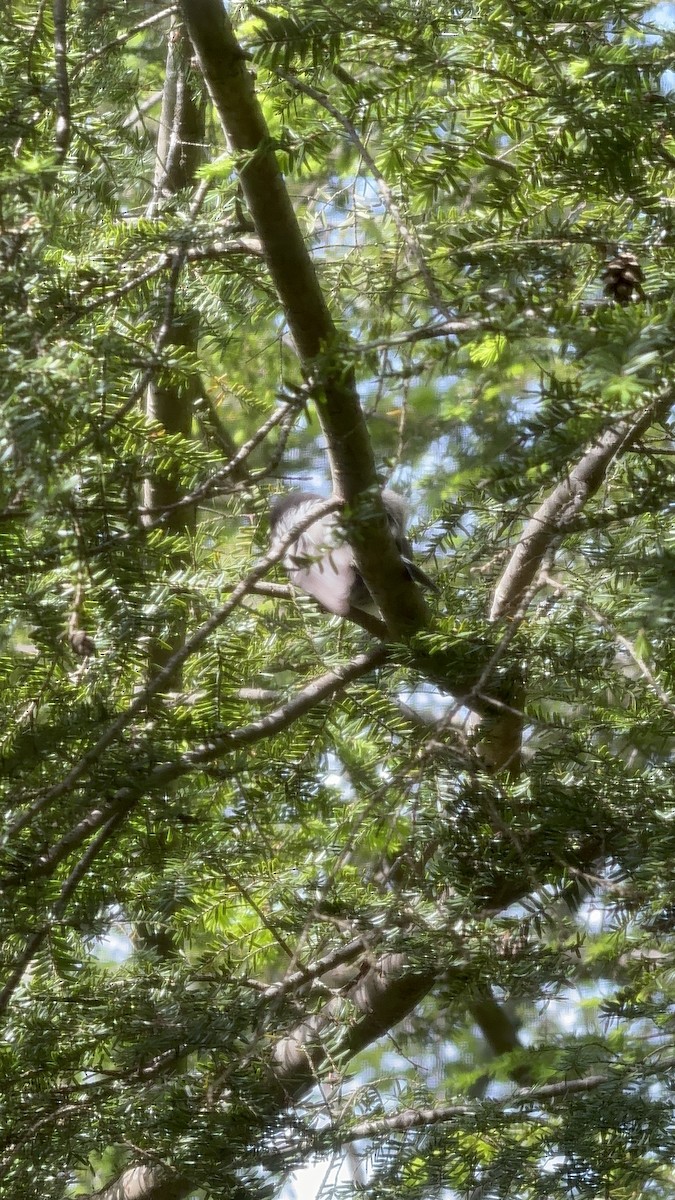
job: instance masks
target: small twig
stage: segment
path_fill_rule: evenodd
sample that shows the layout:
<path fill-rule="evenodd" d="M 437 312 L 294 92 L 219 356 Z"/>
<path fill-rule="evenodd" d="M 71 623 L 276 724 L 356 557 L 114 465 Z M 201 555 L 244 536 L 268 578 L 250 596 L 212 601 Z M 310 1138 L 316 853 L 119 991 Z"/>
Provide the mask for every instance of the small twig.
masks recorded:
<path fill-rule="evenodd" d="M 294 956 L 290 946 L 277 929 L 275 925 L 270 922 L 248 889 L 224 868 L 222 874 L 224 879 L 233 887 L 256 914 L 264 927 L 270 934 L 286 956 L 292 960 Z"/>
<path fill-rule="evenodd" d="M 625 651 L 660 702 L 670 713 L 675 714 L 675 700 L 663 687 L 636 650 L 632 642 L 617 630 L 612 624 L 609 618 L 600 612 L 567 586 L 544 571 L 541 577 L 543 582 L 559 594 L 572 596 L 581 602 L 585 611 L 600 625 L 608 631 L 618 646 Z"/>
<path fill-rule="evenodd" d="M 217 240 L 205 246 L 185 249 L 177 247 L 163 252 L 156 262 L 119 286 L 94 297 L 91 301 L 78 305 L 76 311 L 78 316 L 90 314 L 105 305 L 116 303 L 129 293 L 145 284 L 165 270 L 172 268 L 175 258 L 180 255 L 189 263 L 197 263 L 203 261 L 220 261 L 232 255 L 245 253 L 260 257 L 264 257 L 259 239 L 251 236 L 243 236 L 229 240 Z M 81 294 L 86 295 L 97 283 L 88 285 Z"/>
<path fill-rule="evenodd" d="M 399 346 L 439 337 L 455 336 L 465 333 L 473 333 L 483 331 L 497 332 L 494 320 L 462 319 L 434 323 L 404 332 L 400 334 L 382 338 L 369 342 L 359 343 L 353 351 L 357 354 L 363 354 L 380 349 Z"/>
<path fill-rule="evenodd" d="M 139 32 L 166 18 L 175 15 L 178 6 L 170 6 L 130 27 L 113 39 L 80 58 L 77 63 L 73 73 L 74 77 L 90 64 L 113 49 L 122 46 Z"/>
<path fill-rule="evenodd" d="M 274 411 L 268 419 L 234 455 L 226 464 L 191 492 L 170 506 L 165 506 L 161 509 L 143 508 L 139 510 L 142 514 L 150 515 L 156 512 L 166 513 L 167 511 L 198 503 L 212 495 L 217 494 L 219 486 L 231 476 L 237 474 L 238 469 L 267 436 L 274 427 L 290 417 L 294 411 L 291 405 L 284 402 Z"/>
<path fill-rule="evenodd" d="M 152 365 L 145 370 L 127 398 L 112 415 L 96 427 L 95 432 L 88 434 L 82 438 L 73 446 L 62 452 L 56 459 L 56 465 L 60 465 L 77 457 L 90 443 L 108 432 L 133 408 L 160 366 L 159 360 L 156 356 L 161 348 L 156 343 Z"/>
<path fill-rule="evenodd" d="M 132 128 L 137 122 L 143 118 L 148 111 L 156 106 L 162 100 L 162 90 L 158 90 L 150 95 L 141 103 L 136 100 L 133 111 L 124 119 L 121 125 L 122 130 L 126 130 Z"/>

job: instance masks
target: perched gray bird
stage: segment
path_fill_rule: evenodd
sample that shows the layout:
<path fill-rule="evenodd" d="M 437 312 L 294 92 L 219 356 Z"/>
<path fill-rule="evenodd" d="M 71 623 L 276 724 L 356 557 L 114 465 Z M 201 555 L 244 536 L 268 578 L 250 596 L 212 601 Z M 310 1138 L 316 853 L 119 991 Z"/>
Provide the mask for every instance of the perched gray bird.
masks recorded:
<path fill-rule="evenodd" d="M 378 609 L 357 568 L 352 548 L 346 540 L 337 513 L 329 513 L 310 524 L 286 552 L 282 561 L 293 584 L 313 597 L 328 611 L 344 616 L 353 608 L 377 615 Z M 277 546 L 286 539 L 292 528 L 325 502 L 325 498 L 309 492 L 292 492 L 274 500 L 271 509 L 271 548 Z M 391 531 L 410 577 L 423 586 L 437 591 L 436 585 L 412 560 L 412 547 L 405 535 L 407 507 L 402 497 L 389 490 L 383 490 L 382 497 Z"/>

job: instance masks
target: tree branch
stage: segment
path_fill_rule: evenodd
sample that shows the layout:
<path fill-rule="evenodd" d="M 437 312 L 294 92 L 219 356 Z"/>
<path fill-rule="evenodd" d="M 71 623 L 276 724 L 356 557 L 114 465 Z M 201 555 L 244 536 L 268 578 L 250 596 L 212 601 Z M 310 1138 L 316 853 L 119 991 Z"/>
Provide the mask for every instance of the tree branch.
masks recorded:
<path fill-rule="evenodd" d="M 278 1042 L 268 1062 L 270 1117 L 298 1100 L 315 1085 L 327 1064 L 343 1066 L 359 1052 L 408 1015 L 437 982 L 440 972 L 435 966 L 425 970 L 408 970 L 405 955 L 385 952 L 353 985 L 328 1001 L 320 1011 L 300 1023 L 292 1033 Z M 195 1186 L 195 1180 L 179 1179 L 165 1167 L 136 1166 L 123 1172 L 114 1183 L 96 1194 L 97 1200 L 167 1200 L 183 1200 Z M 535 1094 L 535 1099 L 553 1098 L 571 1092 L 589 1090 L 609 1081 L 609 1076 L 592 1077 L 585 1080 L 563 1081 L 545 1086 Z M 501 908 L 517 901 L 530 889 L 531 880 L 525 885 L 521 882 L 517 885 L 500 886 L 486 906 L 491 910 Z M 428 1109 L 433 1124 L 456 1115 L 477 1111 L 477 1106 L 448 1106 L 445 1110 Z M 589 838 L 578 855 L 592 861 L 600 851 L 597 838 Z M 377 1136 L 378 1131 L 387 1132 L 381 1121 L 364 1123 L 374 1131 L 360 1136 Z M 355 1014 L 349 1024 L 345 1023 L 345 998 L 350 1001 Z M 535 1090 L 514 1093 L 525 1103 Z M 168 1179 L 175 1190 L 167 1193 L 164 1189 Z M 447 1112 L 450 1116 L 434 1118 L 435 1112 Z M 348 1130 L 343 1140 L 357 1140 Z"/>
<path fill-rule="evenodd" d="M 121 787 L 106 805 L 92 810 L 62 838 L 31 864 L 23 863 L 16 877 L 9 876 L 0 881 L 4 887 L 51 874 L 56 866 L 91 833 L 119 812 L 126 811 L 143 796 L 188 774 L 223 754 L 232 752 L 244 745 L 250 745 L 287 729 L 298 719 L 353 681 L 384 663 L 389 655 L 388 647 L 380 647 L 368 654 L 361 655 L 345 666 L 315 679 L 286 703 L 237 730 L 228 731 L 172 761 L 156 767 L 134 787 Z M 40 799 L 15 822 L 10 832 L 15 834 L 54 797 L 53 789 Z"/>
<path fill-rule="evenodd" d="M 55 76 L 56 108 L 55 142 L 57 163 L 61 163 L 65 157 L 69 146 L 71 134 L 70 92 L 68 74 L 67 41 L 67 0 L 53 0 L 53 20 L 54 32 L 53 36 Z"/>
<path fill-rule="evenodd" d="M 171 656 L 164 665 L 138 694 L 132 704 L 116 718 L 96 742 L 74 765 L 65 777 L 40 796 L 25 812 L 21 814 L 7 831 L 7 837 L 17 834 L 38 813 L 54 800 L 71 790 L 89 767 L 96 763 L 105 750 L 116 741 L 138 713 L 144 710 L 149 699 L 162 691 L 174 673 L 215 631 L 273 565 L 282 558 L 288 548 L 308 526 L 319 517 L 335 510 L 337 504 L 335 500 L 330 500 L 307 515 L 289 530 L 287 537 L 265 555 L 233 590 L 229 600 L 195 631 Z"/>
<path fill-rule="evenodd" d="M 123 819 L 126 810 L 118 806 L 117 810 L 109 815 L 99 832 L 79 860 L 62 885 L 58 899 L 52 909 L 48 920 L 30 936 L 22 952 L 13 964 L 9 978 L 0 993 L 0 1014 L 5 1011 L 28 966 L 46 939 L 53 925 L 63 918 L 69 903 L 79 884 L 90 868 L 93 862 Z"/>
<path fill-rule="evenodd" d="M 275 65 L 274 73 L 296 90 L 307 95 L 334 117 L 344 130 L 348 138 L 361 157 L 375 183 L 383 204 L 389 213 L 405 247 L 410 260 L 416 265 L 423 280 L 432 305 L 445 316 L 449 324 L 451 319 L 448 308 L 429 267 L 416 231 L 408 226 L 390 187 L 352 122 L 332 103 L 326 93 L 312 86 L 293 73 Z M 264 17 L 264 10 L 259 11 Z"/>
<path fill-rule="evenodd" d="M 367 1138 L 373 1138 L 396 1132 L 403 1132 L 424 1128 L 458 1119 L 479 1115 L 484 1105 L 463 1104 L 439 1107 L 403 1110 L 389 1117 L 360 1122 L 347 1131 L 341 1131 L 339 1126 L 328 1126 L 325 1131 L 321 1130 L 321 1139 L 334 1146 L 337 1141 L 340 1145 Z M 514 1106 L 519 1108 L 530 1104 L 535 1105 L 543 1101 L 591 1091 L 613 1081 L 614 1077 L 607 1075 L 594 1075 L 579 1079 L 566 1080 L 558 1083 L 523 1089 L 508 1096 L 496 1106 L 504 1112 Z"/>
<path fill-rule="evenodd" d="M 281 175 L 271 139 L 246 61 L 220 0 L 181 0 L 181 9 L 206 82 L 230 144 L 239 161 L 241 185 L 257 231 L 264 248 L 268 266 L 283 307 L 305 374 L 316 381 L 324 397 L 316 407 L 327 442 L 335 494 L 347 502 L 354 529 L 353 543 L 357 564 L 394 637 L 406 637 L 425 626 L 427 614 L 423 597 L 403 567 L 382 505 L 373 452 L 358 396 L 344 336 L 339 334 L 331 317 Z M 358 525 L 365 514 L 368 518 L 368 535 L 362 534 Z"/>
<path fill-rule="evenodd" d="M 545 558 L 589 499 L 599 488 L 613 459 L 631 447 L 635 441 L 650 425 L 667 411 L 673 401 L 670 388 L 667 397 L 655 401 L 640 413 L 613 423 L 589 449 L 540 506 L 527 523 L 495 590 L 490 618 L 512 617 L 517 613 Z"/>
<path fill-rule="evenodd" d="M 177 10 L 175 5 L 171 5 L 143 20 L 131 26 L 116 37 L 95 50 L 81 57 L 77 62 L 74 74 L 78 74 L 88 65 L 106 54 L 111 50 L 122 46 L 138 33 L 153 25 L 174 15 Z"/>

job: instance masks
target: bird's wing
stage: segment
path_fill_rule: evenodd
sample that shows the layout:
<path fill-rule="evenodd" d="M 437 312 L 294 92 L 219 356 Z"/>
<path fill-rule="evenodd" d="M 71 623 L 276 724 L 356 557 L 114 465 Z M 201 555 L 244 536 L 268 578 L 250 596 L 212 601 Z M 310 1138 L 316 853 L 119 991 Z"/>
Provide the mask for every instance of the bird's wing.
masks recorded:
<path fill-rule="evenodd" d="M 350 596 L 356 577 L 352 549 L 344 539 L 335 515 L 330 513 L 311 524 L 289 548 L 282 561 L 293 584 L 313 597 L 327 610 L 343 616 L 349 611 Z M 313 508 L 323 503 L 322 498 L 307 495 L 290 505 L 277 508 L 273 528 L 273 543 L 284 540 L 294 525 L 310 514 Z"/>
<path fill-rule="evenodd" d="M 316 526 L 312 525 L 295 544 L 285 563 L 292 582 L 317 600 L 327 610 L 342 616 L 346 615 L 350 606 L 350 598 L 356 575 L 351 547 L 345 543 L 328 547 L 321 536 L 321 530 L 317 530 L 318 537 L 314 537 Z M 316 522 L 319 527 L 323 522 Z"/>

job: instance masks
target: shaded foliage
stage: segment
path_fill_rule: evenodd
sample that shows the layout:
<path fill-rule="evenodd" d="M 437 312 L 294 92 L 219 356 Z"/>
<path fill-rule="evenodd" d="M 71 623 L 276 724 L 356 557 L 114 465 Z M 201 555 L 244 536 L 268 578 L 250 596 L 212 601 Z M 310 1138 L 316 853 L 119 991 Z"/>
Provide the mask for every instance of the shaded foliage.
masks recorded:
<path fill-rule="evenodd" d="M 673 382 L 673 105 L 666 81 L 674 36 L 643 6 L 500 4 L 248 4 L 234 14 L 276 152 L 332 315 L 347 338 L 342 368 L 354 368 L 381 479 L 410 497 L 417 553 L 440 583 L 427 628 L 290 712 L 294 697 L 374 646 L 365 630 L 322 613 L 273 566 L 234 604 L 231 595 L 266 551 L 269 496 L 290 486 L 331 491 L 317 381 L 304 378 L 240 188 L 237 162 L 209 108 L 200 167 L 192 163 L 183 187 L 157 188 L 157 139 L 167 40 L 185 37 L 145 4 L 74 3 L 68 16 L 69 141 L 59 160 L 53 11 L 15 0 L 0 35 L 0 461 L 0 759 L 3 792 L 0 1195 L 51 1198 L 91 1193 L 134 1164 L 159 1172 L 149 1195 L 276 1195 L 292 1169 L 333 1153 L 342 1168 L 335 1190 L 431 1197 L 672 1196 L 673 844 L 673 443 L 668 408 Z M 654 422 L 610 462 L 601 485 L 561 531 L 518 621 L 489 623 L 490 602 L 526 520 L 602 433 L 653 405 Z M 490 758 L 490 742 L 505 706 L 523 717 L 522 769 Z M 644 294 L 604 296 L 603 270 L 620 253 L 636 255 Z M 182 433 L 146 416 L 147 385 L 164 390 L 190 419 Z M 198 65 L 186 48 L 180 84 L 203 100 Z M 385 1119 L 446 1105 L 450 1116 L 386 1126 Z M 165 485 L 177 501 L 153 508 L 150 480 Z M 180 672 L 160 674 L 178 646 L 186 649 Z M 77 654 L 77 632 L 93 638 L 96 654 Z M 399 981 L 382 1006 L 369 988 Z M 491 710 L 462 686 L 478 678 Z"/>

